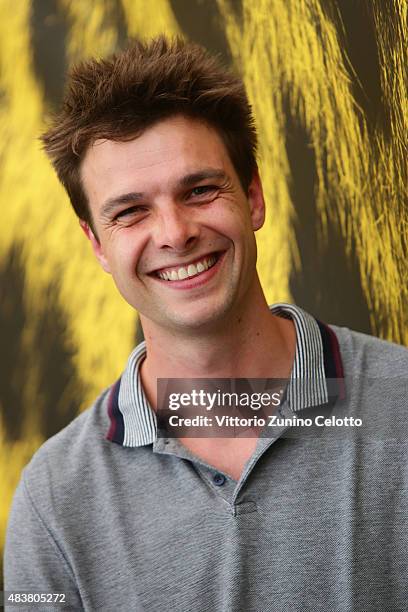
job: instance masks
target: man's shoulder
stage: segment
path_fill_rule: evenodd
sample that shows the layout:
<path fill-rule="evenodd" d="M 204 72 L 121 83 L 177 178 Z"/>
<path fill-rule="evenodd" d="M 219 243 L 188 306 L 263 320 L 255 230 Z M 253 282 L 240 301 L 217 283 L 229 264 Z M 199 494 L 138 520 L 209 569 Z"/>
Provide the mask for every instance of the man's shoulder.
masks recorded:
<path fill-rule="evenodd" d="M 100 461 L 102 456 L 112 444 L 106 438 L 109 426 L 108 403 L 111 387 L 102 392 L 95 402 L 58 433 L 47 440 L 42 445 L 36 452 L 24 470 L 22 479 L 29 493 L 39 501 L 49 495 L 50 490 L 68 493 L 71 485 L 79 479 L 84 478 L 95 468 L 95 464 Z"/>
<path fill-rule="evenodd" d="M 329 325 L 335 333 L 339 343 L 340 351 L 346 376 L 360 375 L 364 375 L 368 377 L 378 377 L 382 378 L 389 377 L 408 377 L 408 348 L 373 336 L 334 325 Z"/>

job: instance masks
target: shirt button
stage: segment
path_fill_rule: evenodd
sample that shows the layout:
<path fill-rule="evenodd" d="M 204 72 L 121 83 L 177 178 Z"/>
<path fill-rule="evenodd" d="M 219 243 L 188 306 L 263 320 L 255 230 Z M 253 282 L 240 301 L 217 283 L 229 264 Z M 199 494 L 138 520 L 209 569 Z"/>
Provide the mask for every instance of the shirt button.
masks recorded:
<path fill-rule="evenodd" d="M 216 473 L 213 477 L 213 481 L 216 486 L 221 486 L 225 483 L 226 479 L 224 475 L 219 473 Z"/>

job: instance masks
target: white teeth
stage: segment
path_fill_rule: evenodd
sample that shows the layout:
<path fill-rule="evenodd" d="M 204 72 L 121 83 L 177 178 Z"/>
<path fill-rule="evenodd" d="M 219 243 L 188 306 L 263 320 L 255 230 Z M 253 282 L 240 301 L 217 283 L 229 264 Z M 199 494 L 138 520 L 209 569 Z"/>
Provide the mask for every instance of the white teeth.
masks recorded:
<path fill-rule="evenodd" d="M 203 260 L 194 264 L 190 264 L 186 267 L 188 268 L 182 267 L 177 270 L 159 272 L 158 275 L 162 280 L 170 281 L 183 280 L 189 277 L 192 277 L 205 271 L 211 267 L 216 263 L 217 259 L 214 255 L 211 257 Z"/>
<path fill-rule="evenodd" d="M 190 264 L 187 269 L 188 275 L 189 277 L 194 276 L 197 274 L 197 269 L 195 265 L 194 264 Z"/>

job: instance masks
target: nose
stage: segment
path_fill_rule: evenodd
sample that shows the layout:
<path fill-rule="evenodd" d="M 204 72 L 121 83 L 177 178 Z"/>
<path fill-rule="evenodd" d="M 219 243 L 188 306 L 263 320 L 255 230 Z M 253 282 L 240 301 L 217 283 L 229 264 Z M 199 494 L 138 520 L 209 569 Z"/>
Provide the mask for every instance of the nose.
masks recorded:
<path fill-rule="evenodd" d="M 198 224 L 194 221 L 192 212 L 187 209 L 176 204 L 167 204 L 160 212 L 159 217 L 155 222 L 154 238 L 156 246 L 161 249 L 167 249 L 173 251 L 182 253 L 194 247 L 199 237 L 200 230 Z"/>

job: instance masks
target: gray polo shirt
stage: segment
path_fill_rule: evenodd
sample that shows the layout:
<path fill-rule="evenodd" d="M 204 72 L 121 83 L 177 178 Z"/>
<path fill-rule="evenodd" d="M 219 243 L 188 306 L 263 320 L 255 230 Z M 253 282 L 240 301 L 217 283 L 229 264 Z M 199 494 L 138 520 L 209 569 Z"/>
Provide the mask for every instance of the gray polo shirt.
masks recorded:
<path fill-rule="evenodd" d="M 291 378 L 307 380 L 304 394 L 289 393 L 281 408 L 283 416 L 328 417 L 362 419 L 362 427 L 315 426 L 299 428 L 280 425 L 262 436 L 238 483 L 194 456 L 176 439 L 157 438 L 157 422 L 142 391 L 138 370 L 145 351 L 143 343 L 132 354 L 122 378 L 64 430 L 45 443 L 25 469 L 10 514 L 5 557 L 5 588 L 65 593 L 69 610 L 208 611 L 393 611 L 408 610 L 407 565 L 408 450 L 406 428 L 408 349 L 342 328 L 323 325 L 298 308 L 278 304 L 275 313 L 294 318 L 297 335 L 296 356 Z"/>

